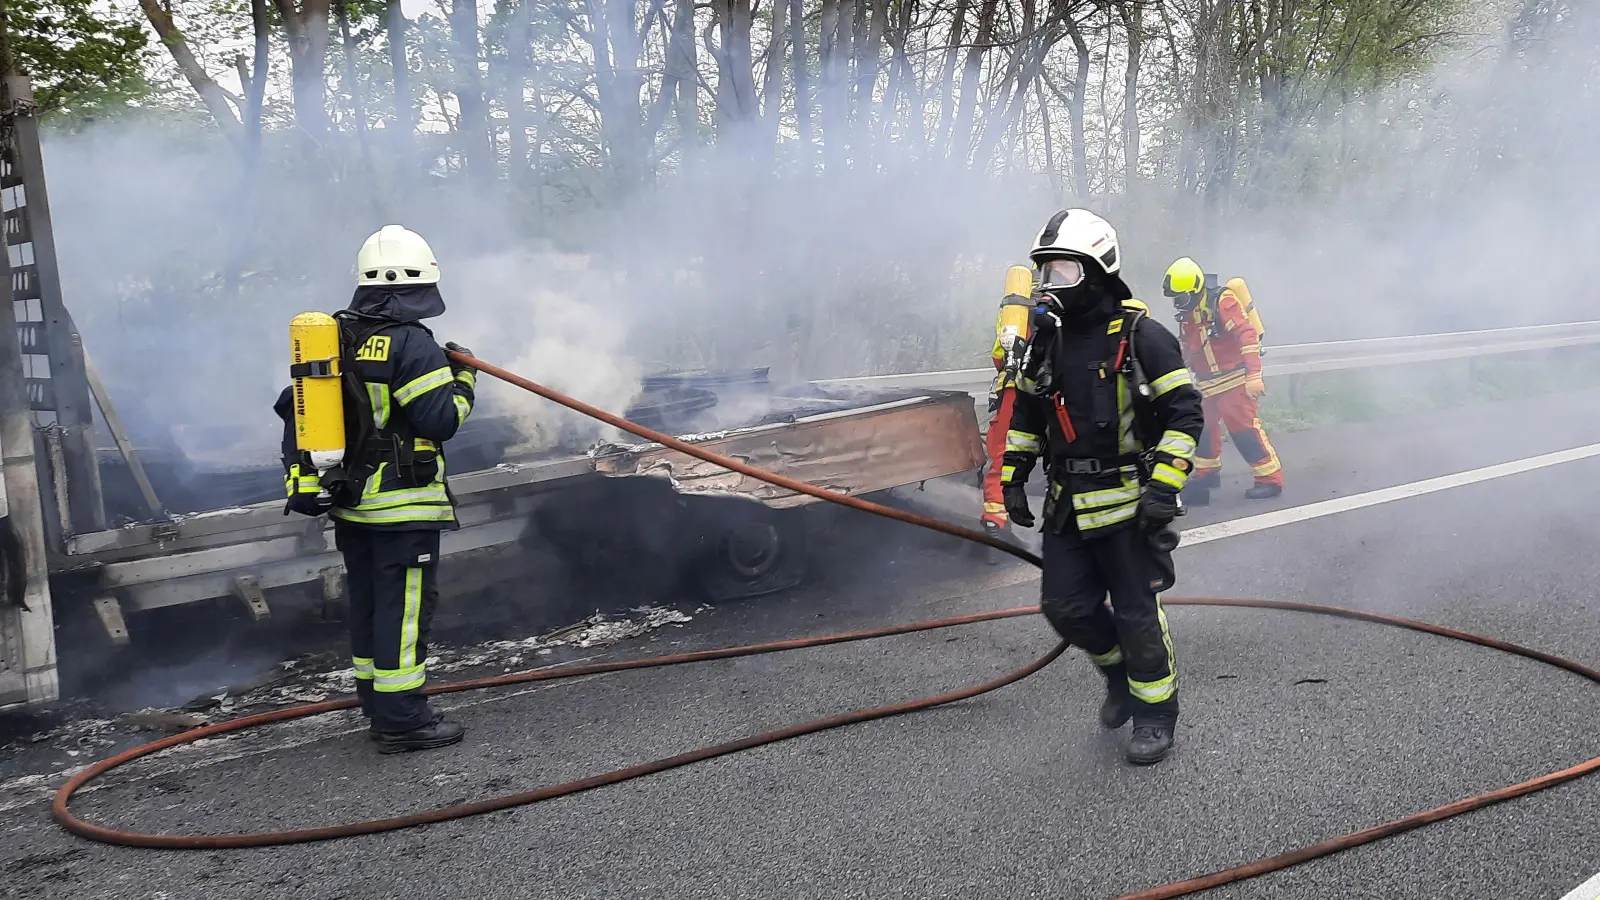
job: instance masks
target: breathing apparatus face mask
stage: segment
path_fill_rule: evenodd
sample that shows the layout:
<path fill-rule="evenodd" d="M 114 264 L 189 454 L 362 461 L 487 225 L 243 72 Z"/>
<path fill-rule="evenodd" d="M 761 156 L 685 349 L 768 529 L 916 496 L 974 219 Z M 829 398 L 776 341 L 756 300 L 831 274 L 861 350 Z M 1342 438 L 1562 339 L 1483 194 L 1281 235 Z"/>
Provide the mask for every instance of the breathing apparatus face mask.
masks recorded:
<path fill-rule="evenodd" d="M 1195 311 L 1201 304 L 1204 297 L 1204 291 L 1184 292 L 1173 291 L 1170 287 L 1165 290 L 1165 295 L 1171 299 L 1176 310 L 1181 314 L 1185 314 Z"/>
<path fill-rule="evenodd" d="M 1040 262 L 1040 290 L 1046 305 L 1065 318 L 1076 318 L 1092 312 L 1102 305 L 1103 297 L 1083 260 L 1072 256 Z"/>
<path fill-rule="evenodd" d="M 1052 293 L 1078 287 L 1084 282 L 1087 273 L 1081 260 L 1070 258 L 1063 258 L 1043 262 L 1041 269 L 1041 291 Z"/>

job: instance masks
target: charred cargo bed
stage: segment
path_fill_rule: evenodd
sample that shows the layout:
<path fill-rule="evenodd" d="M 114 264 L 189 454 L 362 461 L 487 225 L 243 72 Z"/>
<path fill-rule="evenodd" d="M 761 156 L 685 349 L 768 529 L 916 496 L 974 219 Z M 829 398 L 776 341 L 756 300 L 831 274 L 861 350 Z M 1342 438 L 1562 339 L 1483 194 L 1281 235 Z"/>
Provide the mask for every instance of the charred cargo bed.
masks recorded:
<path fill-rule="evenodd" d="M 627 558 L 642 571 L 671 572 L 711 598 L 750 596 L 790 587 L 804 576 L 805 540 L 797 509 L 815 501 L 652 444 L 601 443 L 581 452 L 520 457 L 512 448 L 521 440 L 507 421 L 484 416 L 448 445 L 461 529 L 444 534 L 442 580 L 447 589 L 469 589 L 519 577 L 519 559 L 537 547 L 552 549 L 575 566 L 606 566 Z M 327 520 L 284 515 L 278 464 L 209 472 L 176 471 L 187 462 L 177 456 L 145 467 L 170 516 L 67 537 L 51 568 L 58 604 L 93 607 L 115 640 L 127 640 L 121 613 L 234 597 L 257 617 L 269 615 L 269 600 L 333 603 L 343 599 L 343 571 Z M 983 458 L 972 398 L 967 393 L 919 390 L 871 391 L 814 385 L 772 386 L 765 370 L 654 376 L 625 414 L 631 419 L 760 467 L 845 493 L 864 494 L 978 469 Z M 143 503 L 114 450 L 101 462 L 108 513 L 139 516 Z M 222 495 L 239 501 L 225 509 L 196 510 L 201 497 Z M 162 487 L 200 481 L 199 489 L 163 493 Z M 227 485 L 213 493 L 209 482 Z"/>

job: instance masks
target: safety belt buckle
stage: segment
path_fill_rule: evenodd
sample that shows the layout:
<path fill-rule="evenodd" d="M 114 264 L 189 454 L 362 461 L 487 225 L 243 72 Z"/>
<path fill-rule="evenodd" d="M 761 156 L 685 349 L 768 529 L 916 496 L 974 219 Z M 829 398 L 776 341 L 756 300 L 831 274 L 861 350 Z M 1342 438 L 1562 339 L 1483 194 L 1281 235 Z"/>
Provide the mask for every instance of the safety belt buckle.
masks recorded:
<path fill-rule="evenodd" d="M 310 360 L 290 365 L 290 378 L 326 378 L 339 376 L 338 357 L 328 359 Z"/>
<path fill-rule="evenodd" d="M 1085 459 L 1071 458 L 1066 460 L 1066 471 L 1070 474 L 1099 474 L 1102 470 L 1100 459 Z"/>

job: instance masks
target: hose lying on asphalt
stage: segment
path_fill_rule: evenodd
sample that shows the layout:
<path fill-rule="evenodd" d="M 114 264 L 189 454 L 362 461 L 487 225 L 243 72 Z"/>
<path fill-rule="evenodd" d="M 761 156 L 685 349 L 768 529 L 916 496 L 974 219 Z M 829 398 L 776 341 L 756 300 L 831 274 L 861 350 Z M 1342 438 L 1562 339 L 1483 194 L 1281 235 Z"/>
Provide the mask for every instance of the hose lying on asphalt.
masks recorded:
<path fill-rule="evenodd" d="M 82 837 L 109 844 L 164 849 L 223 849 L 285 845 L 383 832 L 466 817 L 565 796 L 820 731 L 926 709 L 981 695 L 1021 680 L 1046 667 L 1068 648 L 1063 642 L 1029 664 L 1002 677 L 960 690 L 899 704 L 866 709 L 787 727 L 546 788 L 390 818 L 291 831 L 212 835 L 138 833 L 96 825 L 74 815 L 67 806 L 75 792 L 111 770 L 175 746 L 272 723 L 293 720 L 358 706 L 355 698 L 302 705 L 239 718 L 163 738 L 97 762 L 69 779 L 54 796 L 53 815 L 64 828 Z M 1565 769 L 1336 838 L 1196 878 L 1126 894 L 1115 900 L 1165 900 L 1266 874 L 1570 781 L 1600 769 L 1600 757 Z M 451 352 L 452 361 L 469 366 L 640 437 L 789 490 L 993 547 L 1040 567 L 1040 559 L 1023 548 L 970 529 L 819 488 L 739 462 L 632 423 L 472 357 Z M 1020 607 L 917 623 L 816 637 L 591 665 L 567 666 L 429 686 L 430 695 L 763 654 L 919 632 L 1034 614 L 1038 607 Z M 1238 598 L 1167 597 L 1165 604 L 1240 607 L 1311 613 L 1399 627 L 1484 646 L 1551 665 L 1600 683 L 1600 671 L 1544 652 L 1448 628 L 1382 614 L 1309 604 Z"/>

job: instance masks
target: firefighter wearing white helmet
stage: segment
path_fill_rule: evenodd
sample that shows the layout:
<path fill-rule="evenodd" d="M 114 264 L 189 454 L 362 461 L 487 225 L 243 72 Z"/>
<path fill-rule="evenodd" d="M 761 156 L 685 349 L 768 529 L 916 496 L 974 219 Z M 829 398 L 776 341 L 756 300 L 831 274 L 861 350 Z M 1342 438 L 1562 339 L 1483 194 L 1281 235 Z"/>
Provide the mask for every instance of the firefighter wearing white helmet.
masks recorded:
<path fill-rule="evenodd" d="M 367 238 L 358 252 L 357 261 L 358 285 L 392 285 L 435 284 L 439 283 L 439 268 L 432 249 L 420 235 L 399 225 L 388 225 Z"/>
<path fill-rule="evenodd" d="M 458 528 L 453 499 L 447 487 L 445 444 L 469 417 L 475 397 L 474 370 L 450 362 L 444 348 L 471 354 L 452 342 L 441 347 L 422 321 L 444 313 L 438 263 L 425 238 L 399 225 L 387 225 L 366 239 L 357 254 L 355 293 L 347 309 L 337 314 L 345 415 L 344 477 L 337 486 L 326 490 L 296 443 L 292 390 L 280 395 L 278 413 L 285 421 L 283 446 L 290 510 L 312 515 L 331 514 L 347 575 L 352 663 L 363 712 L 371 719 L 370 735 L 383 753 L 439 747 L 461 741 L 465 729 L 434 714 L 422 692 L 426 680 L 427 634 L 438 596 L 436 584 L 441 530 Z"/>
<path fill-rule="evenodd" d="M 1084 209 L 1070 209 L 1056 213 L 1037 235 L 1030 256 L 1038 270 L 1041 295 L 1019 377 L 1021 388 L 1007 437 L 1002 480 L 1006 508 L 1012 521 L 1025 529 L 1035 524 L 1024 486 L 1041 455 L 1044 460 L 1042 611 L 1063 638 L 1084 651 L 1106 677 L 1107 695 L 1099 716 L 1107 729 L 1133 721 L 1127 760 L 1144 765 L 1162 760 L 1172 746 L 1179 705 L 1173 644 L 1158 593 L 1175 581 L 1170 552 L 1176 538 L 1169 525 L 1180 510 L 1178 495 L 1185 485 L 1203 423 L 1201 400 L 1174 334 L 1152 319 L 1118 274 L 1122 264 L 1116 232 L 1106 220 Z"/>

